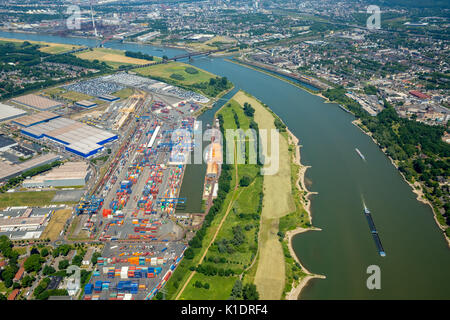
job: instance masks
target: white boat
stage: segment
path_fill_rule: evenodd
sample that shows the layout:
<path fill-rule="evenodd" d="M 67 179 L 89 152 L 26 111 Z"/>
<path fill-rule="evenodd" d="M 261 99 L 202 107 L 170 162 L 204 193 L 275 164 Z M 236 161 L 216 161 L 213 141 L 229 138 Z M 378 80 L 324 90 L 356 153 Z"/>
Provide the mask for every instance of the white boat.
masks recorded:
<path fill-rule="evenodd" d="M 364 156 L 359 150 L 358 148 L 355 148 L 356 151 L 360 157 L 364 160 L 366 160 Z"/>

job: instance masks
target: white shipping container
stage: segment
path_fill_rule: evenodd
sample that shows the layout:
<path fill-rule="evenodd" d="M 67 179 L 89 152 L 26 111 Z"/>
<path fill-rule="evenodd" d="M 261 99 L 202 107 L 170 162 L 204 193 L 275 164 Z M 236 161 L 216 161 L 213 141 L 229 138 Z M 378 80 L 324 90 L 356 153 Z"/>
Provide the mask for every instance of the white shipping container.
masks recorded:
<path fill-rule="evenodd" d="M 154 266 L 157 264 L 157 259 L 155 258 L 151 258 L 151 265 Z"/>
<path fill-rule="evenodd" d="M 103 267 L 103 272 L 104 274 L 108 273 L 109 268 L 107 267 Z"/>
<path fill-rule="evenodd" d="M 164 262 L 163 259 L 158 259 L 157 262 L 158 265 L 164 264 L 162 263 Z"/>
<path fill-rule="evenodd" d="M 131 300 L 132 298 L 132 294 L 128 293 L 126 293 L 123 298 L 123 300 Z"/>

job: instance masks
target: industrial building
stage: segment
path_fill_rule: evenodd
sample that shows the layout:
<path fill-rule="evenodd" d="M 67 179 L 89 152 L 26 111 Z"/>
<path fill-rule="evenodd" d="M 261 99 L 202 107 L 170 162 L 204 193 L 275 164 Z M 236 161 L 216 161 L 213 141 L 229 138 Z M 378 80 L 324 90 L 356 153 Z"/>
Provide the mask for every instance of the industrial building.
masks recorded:
<path fill-rule="evenodd" d="M 98 105 L 94 102 L 93 102 L 86 100 L 82 100 L 74 103 L 76 104 L 74 105 L 80 106 L 84 108 L 91 108 L 96 106 Z"/>
<path fill-rule="evenodd" d="M 27 179 L 23 182 L 23 186 L 28 188 L 33 187 L 59 187 L 80 186 L 84 186 L 86 182 L 89 177 L 89 167 L 88 163 L 84 162 L 67 162 L 61 166 L 53 169 L 45 174 L 32 177 Z"/>
<path fill-rule="evenodd" d="M 6 121 L 25 115 L 27 112 L 23 110 L 4 104 L 0 103 L 0 122 Z"/>
<path fill-rule="evenodd" d="M 60 107 L 64 105 L 63 103 L 43 97 L 38 95 L 33 94 L 29 94 L 27 95 L 26 95 L 11 99 L 11 101 L 20 105 L 32 108 L 39 110 L 48 110 L 54 108 Z"/>
<path fill-rule="evenodd" d="M 41 112 L 26 116 L 21 117 L 14 120 L 12 122 L 23 127 L 27 127 L 41 123 L 60 117 L 60 116 L 54 113 L 46 111 L 42 112 Z"/>
<path fill-rule="evenodd" d="M 103 145 L 112 141 L 117 140 L 117 135 L 108 132 L 70 119 L 60 117 L 34 125 L 23 128 L 21 131 L 24 135 L 37 139 L 47 138 L 53 141 L 64 145 L 66 150 L 83 157 L 88 157 L 95 154 L 104 148 Z"/>
<path fill-rule="evenodd" d="M 420 99 L 428 99 L 432 98 L 430 96 L 423 93 L 419 91 L 416 90 L 413 90 L 409 91 L 410 94 Z"/>
<path fill-rule="evenodd" d="M 47 223 L 53 212 L 53 208 L 39 208 L 17 207 L 12 207 L 4 211 L 0 211 L 0 235 L 7 235 L 11 240 L 34 239 L 39 238 L 45 229 Z"/>
<path fill-rule="evenodd" d="M 208 178 L 216 178 L 218 174 L 218 164 L 215 162 L 208 162 L 207 165 L 207 172 L 206 174 Z"/>
<path fill-rule="evenodd" d="M 11 148 L 12 147 L 17 145 L 17 142 L 14 140 L 2 134 L 0 134 L 0 152 L 4 152 Z"/>
<path fill-rule="evenodd" d="M 25 171 L 35 168 L 42 165 L 48 164 L 61 159 L 59 155 L 53 153 L 49 153 L 34 158 L 30 160 L 21 163 L 15 164 L 9 164 L 5 162 L 0 162 L 0 181 L 14 177 L 20 174 Z"/>
<path fill-rule="evenodd" d="M 100 95 L 99 98 L 106 101 L 111 102 L 119 100 L 120 98 L 118 97 L 106 94 L 102 95 Z"/>
<path fill-rule="evenodd" d="M 221 143 L 214 142 L 209 146 L 209 151 L 208 149 L 206 159 L 207 165 L 207 170 L 206 174 L 208 178 L 216 178 L 219 170 L 217 165 L 222 163 L 222 148 L 220 144 Z"/>

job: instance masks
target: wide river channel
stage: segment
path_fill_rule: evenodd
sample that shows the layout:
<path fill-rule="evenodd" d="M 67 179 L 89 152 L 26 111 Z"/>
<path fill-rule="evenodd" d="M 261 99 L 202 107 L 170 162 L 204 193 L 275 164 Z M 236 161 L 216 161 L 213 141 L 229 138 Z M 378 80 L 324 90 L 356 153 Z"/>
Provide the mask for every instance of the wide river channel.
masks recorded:
<path fill-rule="evenodd" d="M 341 109 L 335 104 L 327 104 L 320 98 L 277 78 L 227 61 L 223 58 L 202 57 L 189 63 L 215 74 L 226 77 L 234 83 L 236 88 L 199 117 L 204 126 L 212 121 L 214 112 L 239 89 L 243 89 L 268 105 L 300 140 L 302 163 L 312 167 L 306 171 L 307 188 L 319 194 L 311 196 L 313 224 L 323 231 L 310 231 L 296 236 L 293 240 L 294 250 L 306 268 L 315 273 L 325 275 L 326 279 L 311 280 L 301 294 L 301 299 L 450 299 L 450 280 L 447 273 L 450 268 L 450 251 L 440 229 L 436 225 L 430 207 L 416 200 L 416 196 L 391 163 L 370 138 L 350 122 L 355 118 Z M 190 212 L 199 212 L 205 167 L 201 165 L 188 165 L 181 193 L 188 198 L 186 209 Z M 96 40 L 90 39 L 0 32 L 0 37 L 95 46 Z M 158 56 L 166 55 L 170 57 L 185 52 L 177 49 L 161 49 L 149 46 L 116 42 L 106 42 L 105 47 L 124 50 L 139 51 Z M 373 241 L 366 218 L 363 213 L 363 201 L 370 210 L 386 253 L 386 257 L 380 257 Z M 380 269 L 381 289 L 368 289 L 366 283 L 368 277 L 367 268 L 376 264 Z M 366 156 L 364 162 L 355 151 L 356 147 Z"/>

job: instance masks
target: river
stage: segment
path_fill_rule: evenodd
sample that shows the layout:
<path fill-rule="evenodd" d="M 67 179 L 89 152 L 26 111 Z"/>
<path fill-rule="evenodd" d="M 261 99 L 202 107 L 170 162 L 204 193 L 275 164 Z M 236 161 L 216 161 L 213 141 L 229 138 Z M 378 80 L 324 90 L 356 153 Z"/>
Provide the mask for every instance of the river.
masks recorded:
<path fill-rule="evenodd" d="M 351 123 L 354 117 L 340 109 L 337 105 L 324 103 L 322 99 L 277 78 L 227 61 L 222 58 L 202 57 L 190 63 L 196 66 L 221 76 L 225 76 L 235 84 L 236 89 L 226 96 L 230 96 L 238 89 L 243 89 L 268 105 L 300 140 L 302 164 L 313 166 L 305 172 L 309 190 L 319 193 L 312 197 L 313 225 L 324 230 L 307 232 L 293 237 L 293 247 L 305 267 L 312 272 L 325 275 L 326 279 L 311 280 L 301 295 L 301 299 L 450 299 L 450 281 L 447 274 L 450 269 L 450 251 L 440 230 L 436 224 L 430 207 L 416 200 L 416 196 L 388 159 L 367 136 Z M 115 42 L 109 42 L 104 46 L 118 49 L 140 51 L 150 54 L 173 56 L 184 51 L 169 48 L 163 53 L 155 47 Z M 363 212 L 363 200 L 370 209 L 386 253 L 386 257 L 379 257 Z M 185 173 L 185 183 L 192 190 L 203 186 L 204 167 L 192 165 Z M 95 45 L 95 40 L 34 35 L 20 36 L 24 39 L 90 45 Z M 367 269 L 371 265 L 378 265 L 381 271 L 381 289 L 369 290 L 366 285 Z M 209 123 L 220 102 L 213 109 L 205 112 L 199 119 Z M 193 194 L 181 187 L 185 195 L 190 194 L 198 209 L 201 190 Z M 18 34 L 0 32 L 0 37 L 18 38 Z M 365 155 L 366 161 L 362 160 L 355 151 L 356 147 Z"/>

